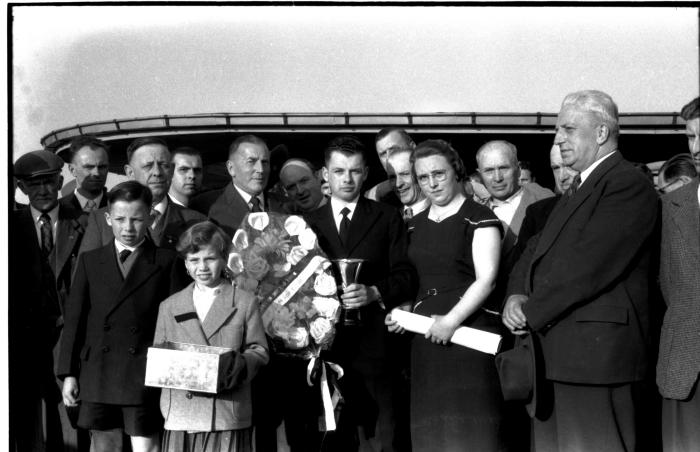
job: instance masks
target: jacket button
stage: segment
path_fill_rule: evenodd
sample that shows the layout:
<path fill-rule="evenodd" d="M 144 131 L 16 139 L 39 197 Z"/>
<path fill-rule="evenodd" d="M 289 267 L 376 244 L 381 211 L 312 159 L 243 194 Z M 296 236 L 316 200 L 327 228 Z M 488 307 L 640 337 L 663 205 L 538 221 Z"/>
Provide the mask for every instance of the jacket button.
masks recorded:
<path fill-rule="evenodd" d="M 138 331 L 138 327 L 133 326 L 129 328 L 129 331 L 133 334 L 137 333 Z"/>
<path fill-rule="evenodd" d="M 102 351 L 105 353 L 109 352 L 110 350 L 109 346 L 106 346 L 106 345 L 102 347 Z"/>
<path fill-rule="evenodd" d="M 136 351 L 135 346 L 134 348 L 133 346 L 128 348 L 128 352 L 133 355 L 134 353 L 135 355 Z"/>
<path fill-rule="evenodd" d="M 193 398 L 193 394 L 189 391 L 185 393 L 187 394 L 185 395 L 187 399 L 191 399 Z"/>
<path fill-rule="evenodd" d="M 103 330 L 105 331 L 109 331 L 111 327 L 110 326 L 109 324 L 105 323 L 103 326 Z"/>

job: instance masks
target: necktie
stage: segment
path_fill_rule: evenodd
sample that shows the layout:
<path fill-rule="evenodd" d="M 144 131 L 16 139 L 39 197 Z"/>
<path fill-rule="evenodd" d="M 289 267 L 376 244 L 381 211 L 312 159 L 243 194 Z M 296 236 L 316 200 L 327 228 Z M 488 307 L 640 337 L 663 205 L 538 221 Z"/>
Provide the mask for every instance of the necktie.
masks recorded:
<path fill-rule="evenodd" d="M 152 208 L 150 213 L 151 221 L 152 219 L 151 225 L 151 229 L 155 230 L 157 222 L 161 214 L 157 209 L 153 208 Z"/>
<path fill-rule="evenodd" d="M 44 256 L 48 256 L 54 246 L 53 241 L 53 233 L 52 229 L 51 220 L 48 214 L 44 213 L 40 216 L 39 223 L 40 221 L 41 241 L 42 241 L 41 245 Z"/>
<path fill-rule="evenodd" d="M 120 251 L 119 256 L 120 263 L 122 263 L 122 265 L 132 252 L 133 251 L 131 251 L 127 249 L 123 249 L 125 250 Z"/>
<path fill-rule="evenodd" d="M 250 201 L 251 212 L 262 212 L 260 201 L 260 200 L 257 196 L 253 196 Z"/>
<path fill-rule="evenodd" d="M 88 199 L 83 209 L 84 212 L 88 212 L 88 213 L 95 209 L 97 206 L 94 200 Z"/>
<path fill-rule="evenodd" d="M 339 236 L 343 245 L 347 245 L 349 235 L 350 221 L 347 215 L 350 213 L 350 209 L 344 207 L 341 211 L 342 218 L 339 227 Z"/>
<path fill-rule="evenodd" d="M 411 207 L 406 207 L 403 212 L 403 217 L 404 221 L 409 221 L 413 216 L 413 212 Z"/>
<path fill-rule="evenodd" d="M 576 175 L 573 181 L 571 186 L 569 187 L 568 194 L 569 197 L 573 197 L 573 196 L 576 192 L 581 184 L 581 180 L 580 175 Z"/>

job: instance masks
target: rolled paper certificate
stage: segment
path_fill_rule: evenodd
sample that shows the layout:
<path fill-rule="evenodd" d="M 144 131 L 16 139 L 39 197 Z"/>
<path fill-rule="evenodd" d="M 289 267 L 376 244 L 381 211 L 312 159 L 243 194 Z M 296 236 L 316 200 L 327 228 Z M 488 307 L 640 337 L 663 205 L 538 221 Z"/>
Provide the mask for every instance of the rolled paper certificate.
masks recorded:
<path fill-rule="evenodd" d="M 490 354 L 495 355 L 499 348 L 502 337 L 500 335 L 469 327 L 461 326 L 455 332 L 450 340 L 452 343 Z M 396 308 L 391 311 L 392 318 L 403 328 L 414 333 L 425 334 L 434 322 L 433 318 L 428 317 L 405 311 Z"/>

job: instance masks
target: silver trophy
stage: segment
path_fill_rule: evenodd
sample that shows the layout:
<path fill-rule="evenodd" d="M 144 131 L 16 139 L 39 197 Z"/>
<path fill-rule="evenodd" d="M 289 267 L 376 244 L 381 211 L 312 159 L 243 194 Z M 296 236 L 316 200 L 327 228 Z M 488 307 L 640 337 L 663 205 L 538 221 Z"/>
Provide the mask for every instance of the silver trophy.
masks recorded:
<path fill-rule="evenodd" d="M 336 279 L 339 280 L 341 289 L 343 290 L 348 286 L 357 282 L 360 270 L 364 259 L 347 258 L 343 259 L 336 259 L 332 260 L 336 273 Z M 343 306 L 341 310 L 341 321 L 344 326 L 359 326 L 361 322 L 360 309 L 350 309 Z"/>

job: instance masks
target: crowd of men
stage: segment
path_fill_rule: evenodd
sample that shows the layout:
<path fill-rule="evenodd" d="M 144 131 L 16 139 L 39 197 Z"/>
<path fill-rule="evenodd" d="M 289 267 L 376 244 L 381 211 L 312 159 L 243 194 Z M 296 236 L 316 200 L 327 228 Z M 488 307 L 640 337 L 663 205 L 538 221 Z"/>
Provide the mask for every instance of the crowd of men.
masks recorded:
<path fill-rule="evenodd" d="M 465 192 L 492 210 L 504 225 L 498 281 L 491 297 L 502 307 L 503 325 L 515 336 L 528 334 L 536 339 L 541 355 L 536 409 L 531 420 L 532 428 L 517 450 L 554 451 L 643 450 L 700 451 L 700 399 L 697 392 L 700 365 L 700 109 L 698 97 L 683 108 L 690 152 L 674 156 L 660 168 L 656 190 L 647 177 L 623 158 L 617 146 L 619 130 L 617 106 L 607 94 L 585 90 L 566 96 L 558 117 L 550 159 L 555 185 L 552 191 L 538 184 L 528 163 L 519 160 L 516 145 L 499 139 L 486 143 L 475 152 L 476 173 L 463 182 Z M 279 422 L 285 421 L 290 450 L 411 450 L 407 416 L 407 341 L 387 332 L 383 320 L 389 309 L 401 305 L 407 310 L 415 297 L 416 275 L 406 257 L 406 233 L 413 217 L 431 207 L 412 172 L 414 141 L 402 128 L 382 129 L 375 138 L 376 153 L 388 178 L 371 188 L 363 187 L 369 173 L 362 143 L 352 135 L 335 138 L 325 149 L 325 164 L 320 170 L 303 158 L 286 158 L 275 175 L 277 191 L 270 188 L 271 154 L 265 141 L 254 135 L 239 136 L 230 146 L 226 168 L 232 180 L 223 188 L 200 193 L 204 178 L 202 157 L 196 149 L 185 147 L 171 150 L 161 138 L 138 138 L 128 146 L 125 176 L 149 189 L 152 197 L 148 238 L 156 247 L 173 249 L 181 233 L 194 223 L 209 219 L 232 236 L 248 212 L 268 211 L 303 215 L 317 232 L 321 246 L 330 258 L 359 257 L 368 260 L 363 280 L 343 295 L 345 303 L 362 309 L 368 327 L 337 336 L 337 360 L 347 368 L 347 410 L 342 411 L 337 432 L 326 440 L 308 424 L 261 396 L 263 381 L 274 381 L 274 359 L 268 373 L 262 372 L 253 398 L 257 451 L 276 450 Z M 9 317 L 10 441 L 14 451 L 79 451 L 96 450 L 126 450 L 118 422 L 103 433 L 76 428 L 78 407 L 65 406 L 59 355 L 74 269 L 81 253 L 114 243 L 107 203 L 108 144 L 92 136 L 79 136 L 71 141 L 68 166 L 77 183 L 74 192 L 59 199 L 64 161 L 49 150 L 23 154 L 13 165 L 17 186 L 28 196 L 29 206 L 15 206 L 10 223 L 10 288 Z M 130 349 L 134 359 L 145 360 L 146 345 Z M 182 264 L 172 281 L 188 282 Z M 123 340 L 129 340 L 135 329 L 122 324 Z M 640 416 L 641 407 L 659 411 L 658 415 Z M 296 435 L 289 426 L 312 433 Z"/>

